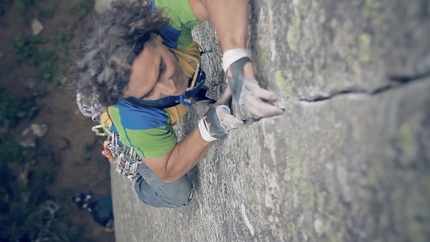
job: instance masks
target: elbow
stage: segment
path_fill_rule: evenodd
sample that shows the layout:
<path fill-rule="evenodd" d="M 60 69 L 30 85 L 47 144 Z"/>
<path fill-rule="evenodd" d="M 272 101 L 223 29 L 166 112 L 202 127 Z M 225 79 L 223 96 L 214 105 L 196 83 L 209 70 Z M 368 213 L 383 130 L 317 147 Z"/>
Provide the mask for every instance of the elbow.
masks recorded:
<path fill-rule="evenodd" d="M 161 169 L 157 170 L 151 170 L 154 175 L 158 178 L 162 180 L 167 182 L 171 182 L 170 175 L 167 171 L 166 169 Z"/>
<path fill-rule="evenodd" d="M 166 177 L 165 179 L 161 179 L 164 181 L 168 183 L 174 182 L 176 179 L 174 179 L 171 177 Z"/>
<path fill-rule="evenodd" d="M 156 174 L 158 178 L 164 181 L 169 183 L 174 181 L 173 177 L 167 172 L 164 172 L 160 174 Z"/>
<path fill-rule="evenodd" d="M 161 174 L 160 175 L 160 176 L 157 175 L 160 179 L 168 183 L 174 182 L 175 181 L 179 179 L 178 175 L 177 174 L 173 174 L 173 173 L 166 170 L 166 171 Z"/>
<path fill-rule="evenodd" d="M 173 149 L 169 153 L 161 157 L 153 159 L 144 159 L 144 161 L 148 167 L 157 178 L 166 182 L 173 182 L 178 179 L 179 179 L 177 172 L 178 161 L 175 159 L 176 157 L 172 155 L 173 151 Z"/>
<path fill-rule="evenodd" d="M 174 175 L 173 175 L 171 170 L 168 169 L 169 166 L 166 164 L 167 165 L 157 172 L 154 172 L 155 175 L 160 179 L 164 181 L 169 183 L 174 181 L 176 180 Z"/>

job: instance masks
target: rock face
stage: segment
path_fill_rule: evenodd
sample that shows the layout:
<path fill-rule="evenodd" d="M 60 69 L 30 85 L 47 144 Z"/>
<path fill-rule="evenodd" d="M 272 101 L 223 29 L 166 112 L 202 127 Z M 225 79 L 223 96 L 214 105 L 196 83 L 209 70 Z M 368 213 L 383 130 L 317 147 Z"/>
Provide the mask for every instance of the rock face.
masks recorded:
<path fill-rule="evenodd" d="M 157 209 L 142 204 L 135 197 L 126 179 L 112 172 L 112 187 L 114 200 L 116 236 L 117 241 L 394 241 L 430 241 L 430 3 L 426 0 L 356 0 L 350 1 L 328 0 L 250 1 L 251 21 L 250 45 L 260 82 L 280 95 L 279 104 L 287 109 L 282 117 L 260 120 L 231 133 L 226 141 L 217 141 L 202 161 L 189 173 L 196 185 L 195 199 L 189 207 L 182 209 Z M 203 55 L 210 84 L 215 89 L 221 86 L 222 76 L 219 45 L 210 38 L 215 33 L 208 23 L 196 28 L 195 34 L 203 49 L 213 51 Z M 180 140 L 192 131 L 208 107 L 203 103 L 197 103 L 176 129 Z M 234 112 L 239 116 L 247 114 L 234 105 Z"/>

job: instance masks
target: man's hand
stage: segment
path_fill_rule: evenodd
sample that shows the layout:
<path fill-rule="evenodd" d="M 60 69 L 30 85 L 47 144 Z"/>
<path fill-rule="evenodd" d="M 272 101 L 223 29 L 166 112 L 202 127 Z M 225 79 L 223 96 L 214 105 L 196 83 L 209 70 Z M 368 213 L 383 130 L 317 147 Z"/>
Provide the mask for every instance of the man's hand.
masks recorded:
<path fill-rule="evenodd" d="M 221 124 L 225 129 L 226 131 L 230 131 L 238 128 L 245 123 L 242 121 L 238 119 L 230 113 L 230 109 L 229 108 L 225 106 L 224 108 L 220 109 L 217 113 L 221 122 Z"/>
<path fill-rule="evenodd" d="M 109 162 L 114 163 L 115 161 L 115 159 L 112 154 L 110 150 L 107 148 L 108 146 L 111 142 L 112 141 L 107 140 L 105 142 L 104 140 L 103 147 L 103 151 L 101 152 L 103 156 L 106 156 L 104 157 L 108 158 Z"/>
<path fill-rule="evenodd" d="M 233 99 L 240 105 L 245 107 L 253 114 L 259 117 L 270 117 L 282 114 L 284 110 L 281 108 L 263 101 L 263 100 L 274 101 L 278 98 L 274 92 L 261 88 L 255 78 L 253 67 L 252 63 L 248 57 L 244 57 L 232 63 L 227 69 L 227 80 L 229 89 L 222 99 L 225 99 L 230 91 L 233 95 Z"/>
<path fill-rule="evenodd" d="M 244 0 L 189 0 L 193 12 L 198 19 L 202 21 L 211 20 L 214 26 L 221 44 L 223 55 L 223 68 L 226 73 L 229 85 L 234 98 L 240 105 L 245 107 L 253 114 L 260 117 L 269 117 L 279 115 L 283 113 L 283 109 L 265 102 L 262 100 L 272 101 L 276 100 L 276 95 L 272 92 L 261 88 L 255 78 L 252 64 L 249 58 L 241 62 L 242 57 L 248 56 L 246 49 L 248 37 L 248 29 L 249 25 L 248 18 L 248 1 Z"/>
<path fill-rule="evenodd" d="M 232 130 L 236 129 L 242 125 L 243 125 L 243 122 L 231 115 L 230 110 L 226 105 L 214 105 L 209 109 L 204 118 L 200 121 L 198 126 L 200 130 L 201 135 L 204 140 L 210 142 L 219 139 L 223 139 L 227 138 L 228 132 Z"/>

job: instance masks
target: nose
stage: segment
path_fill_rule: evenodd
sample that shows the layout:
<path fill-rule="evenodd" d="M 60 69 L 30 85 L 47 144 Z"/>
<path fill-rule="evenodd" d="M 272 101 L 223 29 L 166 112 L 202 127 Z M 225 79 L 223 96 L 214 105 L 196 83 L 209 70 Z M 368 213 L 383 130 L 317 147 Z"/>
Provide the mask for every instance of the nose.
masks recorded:
<path fill-rule="evenodd" d="M 158 83 L 158 87 L 162 97 L 171 96 L 175 95 L 176 93 L 176 88 L 174 84 L 174 80 L 172 78 L 168 78 L 163 81 L 161 81 Z"/>

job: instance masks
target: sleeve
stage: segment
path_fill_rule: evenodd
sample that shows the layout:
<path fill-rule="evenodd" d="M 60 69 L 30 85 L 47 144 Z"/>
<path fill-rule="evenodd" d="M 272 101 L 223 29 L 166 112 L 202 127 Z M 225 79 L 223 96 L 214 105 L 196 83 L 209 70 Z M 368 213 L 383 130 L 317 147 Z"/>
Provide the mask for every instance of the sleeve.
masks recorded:
<path fill-rule="evenodd" d="M 121 103 L 109 108 L 109 113 L 113 122 L 115 129 L 118 133 L 122 142 L 126 145 L 134 148 L 139 155 L 145 158 L 156 158 L 164 155 L 174 148 L 177 142 L 176 135 L 174 131 L 168 114 L 164 109 L 134 107 L 130 105 L 125 105 Z"/>
<path fill-rule="evenodd" d="M 202 22 L 196 18 L 192 10 L 188 0 L 154 0 L 155 8 L 159 10 L 163 11 L 164 16 L 167 17 L 170 21 L 168 26 L 160 32 L 164 44 L 172 48 L 183 49 L 187 49 L 191 45 L 193 41 L 191 33 L 191 29 L 196 25 Z"/>

